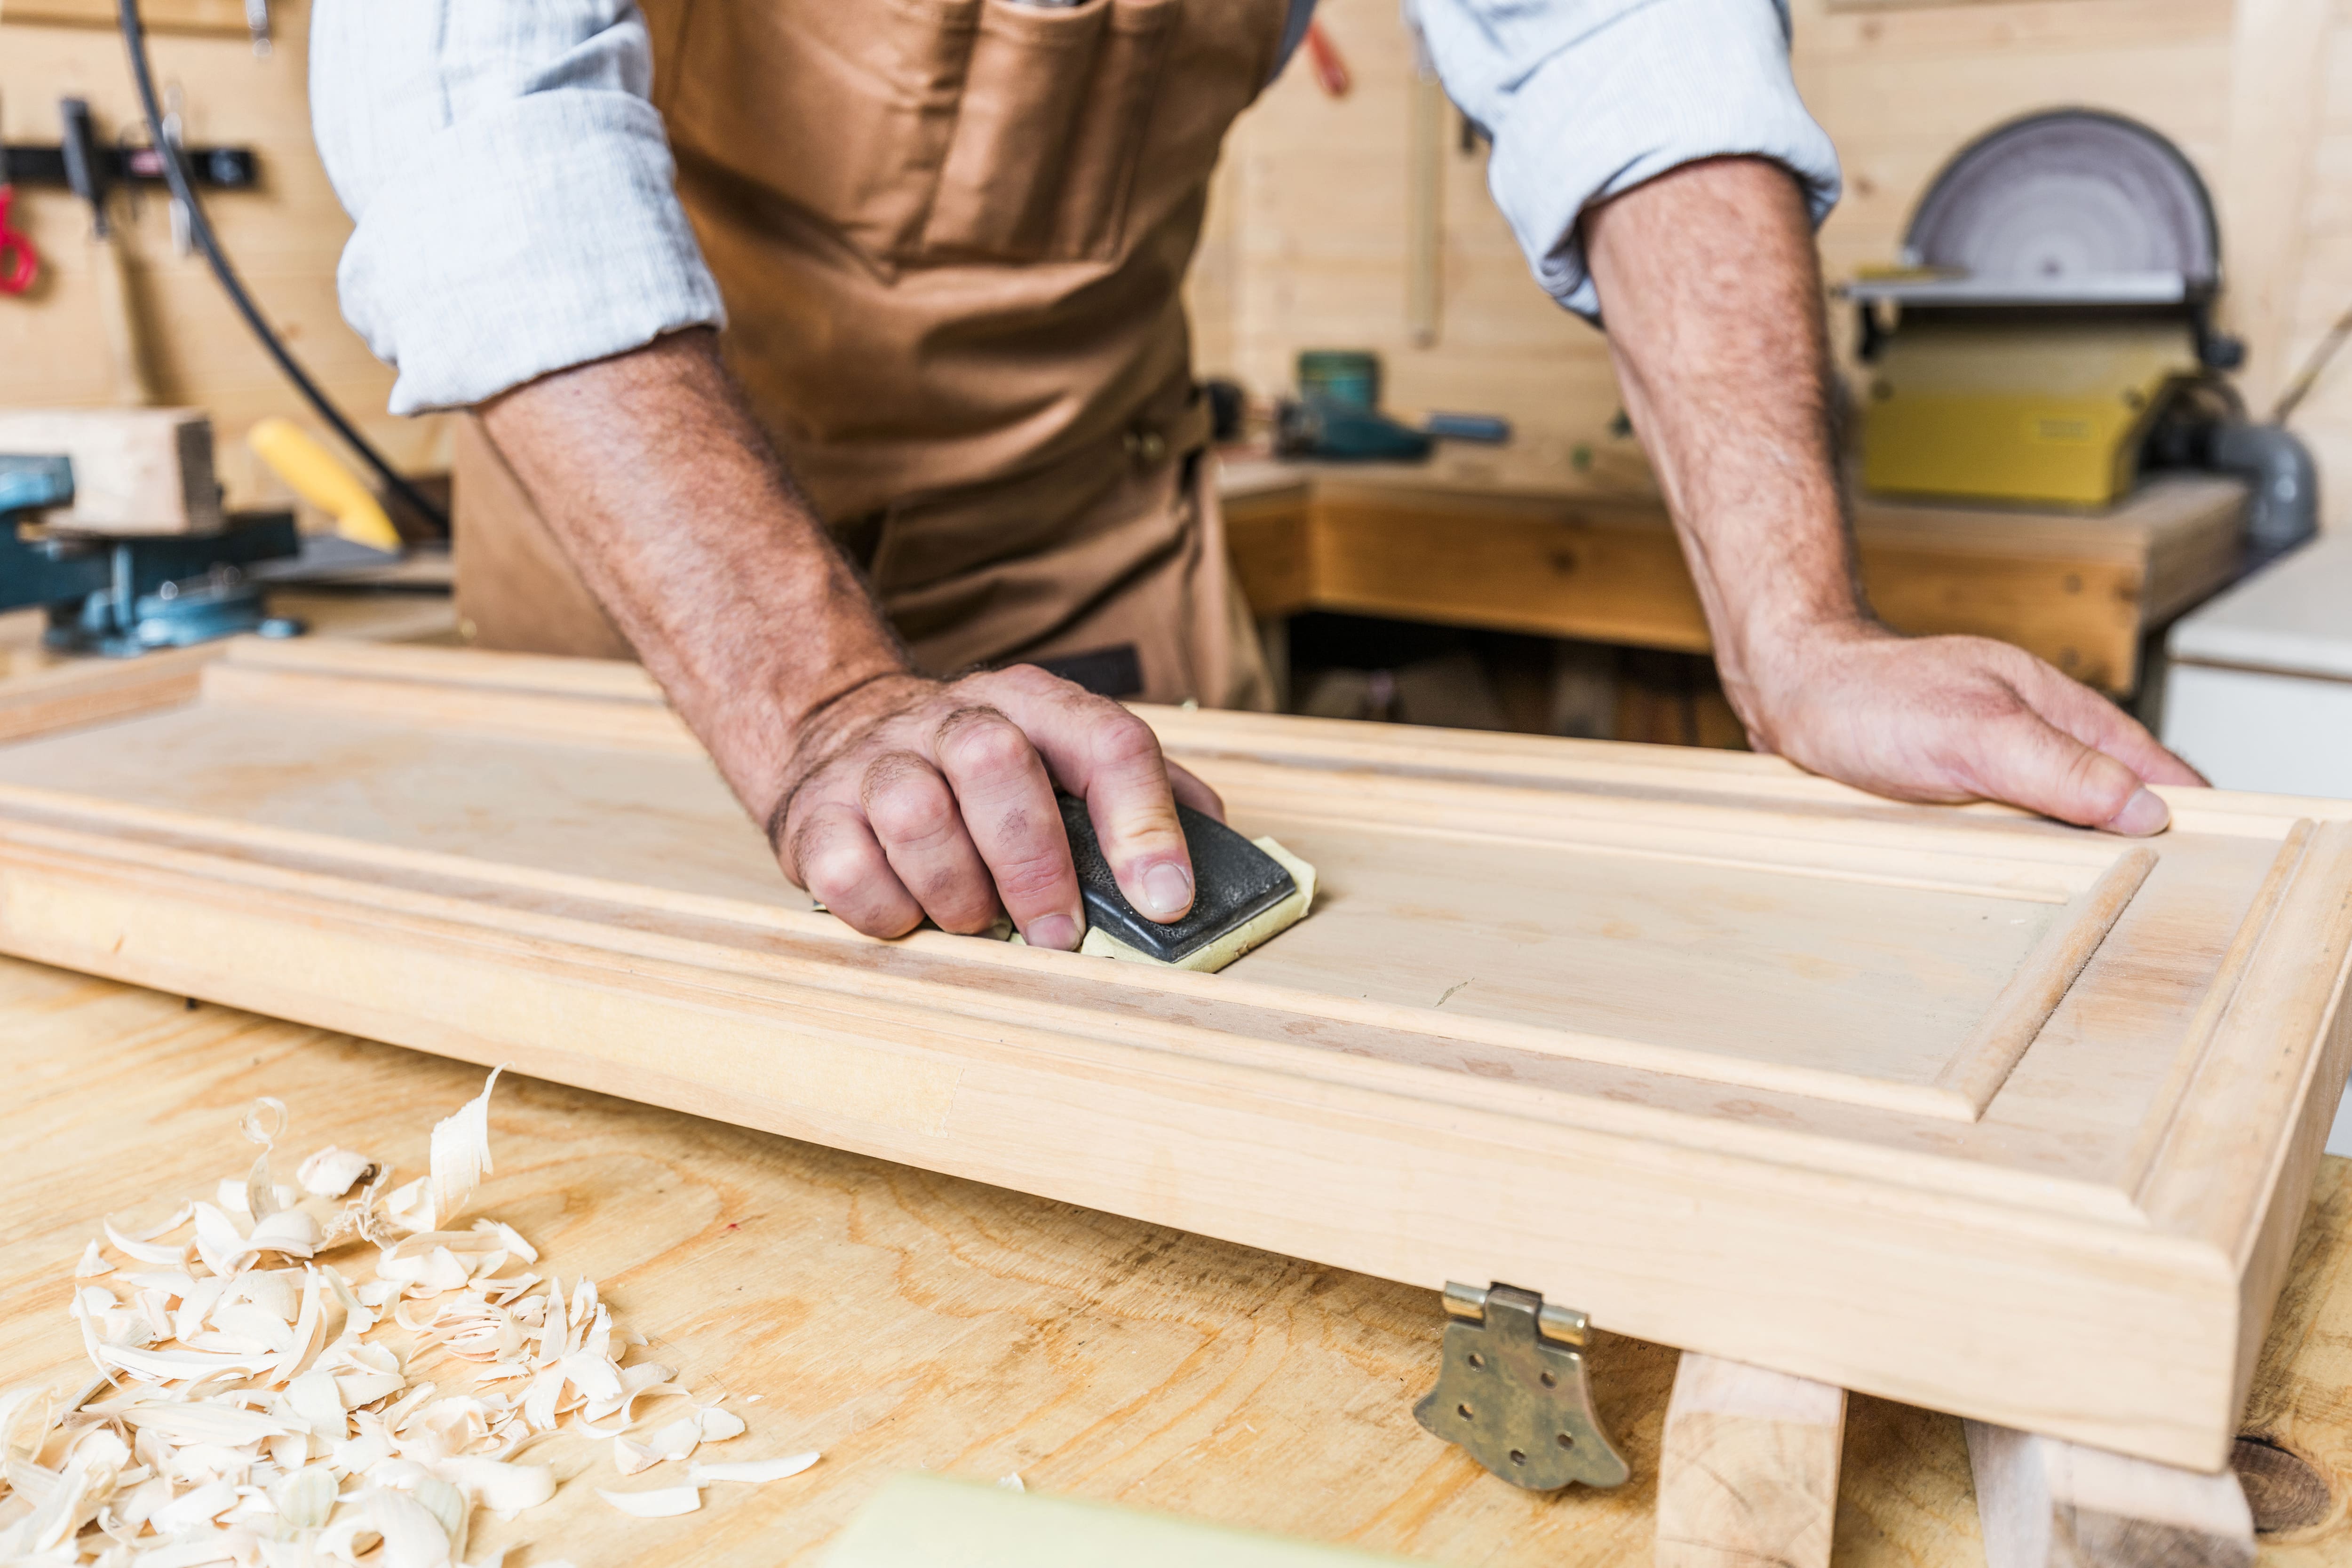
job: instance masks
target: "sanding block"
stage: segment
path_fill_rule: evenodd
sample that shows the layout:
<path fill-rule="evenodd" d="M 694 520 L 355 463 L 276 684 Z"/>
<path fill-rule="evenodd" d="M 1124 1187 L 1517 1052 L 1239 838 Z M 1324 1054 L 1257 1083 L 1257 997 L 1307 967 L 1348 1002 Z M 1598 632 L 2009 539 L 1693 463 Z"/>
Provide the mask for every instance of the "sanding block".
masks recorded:
<path fill-rule="evenodd" d="M 1179 803 L 1176 808 L 1193 869 L 1196 901 L 1181 920 L 1162 925 L 1137 912 L 1119 891 L 1083 800 L 1056 792 L 1088 925 L 1077 951 L 1084 955 L 1212 973 L 1223 968 L 1305 917 L 1311 908 L 1317 887 L 1316 870 L 1269 836 L 1251 840 L 1209 816 Z M 982 936 L 1021 946 L 1024 940 L 1000 913 L 995 928 Z M 813 901 L 817 912 L 828 912 L 823 901 Z"/>
<path fill-rule="evenodd" d="M 1222 968 L 1304 917 L 1313 901 L 1315 871 L 1269 837 L 1252 841 L 1222 822 L 1179 802 L 1176 809 L 1193 869 L 1196 900 L 1185 917 L 1165 925 L 1139 914 L 1123 896 L 1099 844 L 1085 801 L 1064 792 L 1057 797 L 1089 925 L 1080 953 L 1210 972 Z"/>

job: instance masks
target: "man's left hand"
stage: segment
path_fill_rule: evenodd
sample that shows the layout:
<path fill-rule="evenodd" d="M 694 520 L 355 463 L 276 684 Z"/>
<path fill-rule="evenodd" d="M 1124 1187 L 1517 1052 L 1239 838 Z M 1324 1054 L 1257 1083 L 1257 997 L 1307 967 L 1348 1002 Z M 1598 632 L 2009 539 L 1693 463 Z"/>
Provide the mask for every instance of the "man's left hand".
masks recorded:
<path fill-rule="evenodd" d="M 2147 785 L 2202 785 L 2207 781 L 2119 708 L 2038 658 L 2007 643 L 1972 636 L 1902 637 L 1871 622 L 1856 622 L 1779 640 L 1748 661 L 1748 685 L 1729 690 L 1755 746 L 1822 774 L 1894 799 L 1937 802 L 1990 800 L 2013 803 L 2069 822 L 2135 836 L 2159 832 L 2169 823 L 2168 809 Z"/>

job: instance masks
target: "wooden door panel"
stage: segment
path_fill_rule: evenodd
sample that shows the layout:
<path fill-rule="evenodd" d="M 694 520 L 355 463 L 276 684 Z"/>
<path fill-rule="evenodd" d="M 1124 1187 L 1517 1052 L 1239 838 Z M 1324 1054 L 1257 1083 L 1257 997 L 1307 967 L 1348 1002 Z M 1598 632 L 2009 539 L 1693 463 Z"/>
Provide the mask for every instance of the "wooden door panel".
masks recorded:
<path fill-rule="evenodd" d="M 896 944 L 858 938 L 781 881 L 757 832 L 639 672 L 619 666 L 430 651 L 254 644 L 205 667 L 200 695 L 166 670 L 150 711 L 0 745 L 0 948 L 895 1158 L 1433 1287 L 1449 1278 L 1511 1281 L 1582 1307 L 1602 1326 L 1985 1418 L 2194 1465 L 2219 1464 L 2351 1045 L 2338 1009 L 2352 938 L 2352 806 L 2179 791 L 2172 832 L 2138 844 L 2002 811 L 1896 807 L 1756 757 L 1155 710 L 1168 748 L 1222 790 L 1236 826 L 1276 836 L 1319 868 L 1314 915 L 1219 976 L 1183 975 L 925 932 Z"/>

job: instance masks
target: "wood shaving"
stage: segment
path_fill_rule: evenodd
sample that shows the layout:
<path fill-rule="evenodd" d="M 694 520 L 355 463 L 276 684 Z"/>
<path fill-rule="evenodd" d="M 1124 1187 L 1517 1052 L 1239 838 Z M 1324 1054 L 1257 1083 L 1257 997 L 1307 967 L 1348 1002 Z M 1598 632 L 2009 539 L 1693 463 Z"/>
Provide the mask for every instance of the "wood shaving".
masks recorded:
<path fill-rule="evenodd" d="M 501 1068 L 493 1071 L 481 1094 L 435 1126 L 430 1136 L 429 1175 L 395 1191 L 386 1202 L 393 1218 L 408 1230 L 422 1232 L 445 1228 L 455 1220 L 469 1200 L 481 1176 L 493 1169 L 488 1148 L 487 1114 L 489 1098 Z"/>
<path fill-rule="evenodd" d="M 510 1225 L 466 1213 L 491 1165 L 488 1115 L 496 1071 L 479 1095 L 432 1129 L 427 1176 L 385 1195 L 391 1171 L 383 1163 L 330 1145 L 302 1162 L 296 1187 L 273 1182 L 269 1159 L 289 1120 L 282 1102 L 257 1101 L 239 1128 L 261 1150 L 249 1167 L 145 1230 L 101 1220 L 107 1249 L 90 1241 L 73 1268 L 68 1304 L 95 1375 L 63 1391 L 31 1382 L 0 1388 L 0 1563 L 118 1568 L 467 1568 L 472 1518 L 481 1509 L 508 1519 L 553 1498 L 555 1470 L 516 1456 L 541 1439 L 612 1440 L 615 1469 L 635 1474 L 744 1433 L 744 1420 L 716 1405 L 689 1406 L 641 1440 L 629 1435 L 640 1402 L 691 1398 L 669 1366 L 629 1358 L 647 1339 L 616 1322 L 593 1281 L 526 1271 L 541 1254 Z M 598 1494 L 621 1511 L 653 1519 L 697 1511 L 704 1481 L 760 1482 L 798 1473 L 818 1459 L 814 1455 L 687 1467 L 687 1485 Z"/>
<path fill-rule="evenodd" d="M 352 1187 L 371 1177 L 377 1168 L 376 1163 L 368 1156 L 331 1145 L 313 1153 L 298 1166 L 297 1180 L 302 1190 L 314 1197 L 334 1199 L 342 1198 Z"/>
<path fill-rule="evenodd" d="M 762 1483 L 799 1474 L 817 1463 L 822 1455 L 814 1451 L 769 1459 L 715 1463 L 698 1462 L 688 1466 L 686 1474 L 689 1485 L 698 1486 L 713 1482 Z M 1016 1483 L 1013 1490 L 1018 1490 L 1018 1477 L 1007 1478 Z"/>

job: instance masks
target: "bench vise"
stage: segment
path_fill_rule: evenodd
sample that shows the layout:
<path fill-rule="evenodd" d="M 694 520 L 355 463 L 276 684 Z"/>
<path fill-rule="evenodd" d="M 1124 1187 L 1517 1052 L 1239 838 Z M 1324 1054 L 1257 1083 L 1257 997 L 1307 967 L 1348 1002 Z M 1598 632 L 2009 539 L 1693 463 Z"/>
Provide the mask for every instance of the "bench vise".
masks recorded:
<path fill-rule="evenodd" d="M 248 632 L 279 638 L 301 633 L 301 622 L 268 613 L 261 587 L 244 570 L 255 563 L 299 554 L 299 543 L 291 512 L 231 514 L 218 532 L 120 537 L 44 528 L 40 518 L 74 502 L 75 484 L 71 457 L 62 455 L 0 455 L 0 611 L 44 606 L 49 619 L 43 643 L 55 651 L 123 657 Z"/>

